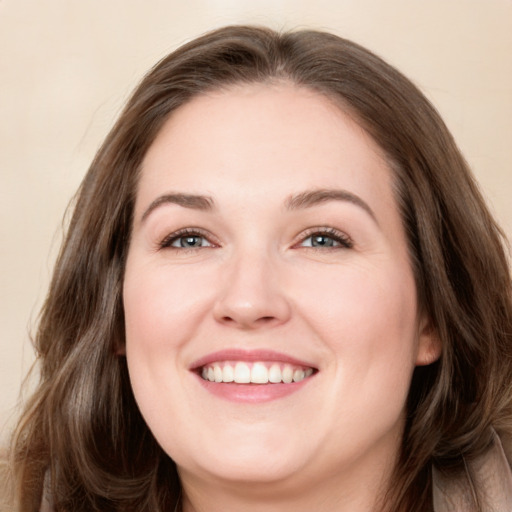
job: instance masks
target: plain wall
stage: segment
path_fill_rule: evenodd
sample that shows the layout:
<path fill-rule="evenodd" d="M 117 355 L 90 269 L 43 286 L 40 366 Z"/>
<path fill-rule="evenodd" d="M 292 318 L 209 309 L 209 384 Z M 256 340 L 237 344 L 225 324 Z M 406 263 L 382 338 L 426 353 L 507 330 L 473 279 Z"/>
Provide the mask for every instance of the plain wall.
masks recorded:
<path fill-rule="evenodd" d="M 63 215 L 93 156 L 134 85 L 148 68 L 178 45 L 210 29 L 232 23 L 258 23 L 279 29 L 314 28 L 330 30 L 367 46 L 399 68 L 416 83 L 437 106 L 465 154 L 506 233 L 512 235 L 512 75 L 512 0 L 205 0 L 172 1 L 88 0 L 0 0 L 0 389 L 0 436 L 7 436 L 16 414 L 21 382 L 34 357 L 28 336 L 33 330 L 46 290 L 61 236 Z"/>

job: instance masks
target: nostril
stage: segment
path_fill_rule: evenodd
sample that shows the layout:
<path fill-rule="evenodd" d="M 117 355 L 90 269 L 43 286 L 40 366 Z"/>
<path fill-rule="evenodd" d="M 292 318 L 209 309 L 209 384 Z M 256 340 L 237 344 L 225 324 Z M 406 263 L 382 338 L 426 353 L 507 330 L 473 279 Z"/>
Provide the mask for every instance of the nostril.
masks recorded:
<path fill-rule="evenodd" d="M 253 301 L 246 297 L 240 297 L 235 294 L 220 297 L 216 302 L 213 313 L 216 320 L 227 325 L 235 325 L 245 328 L 254 328 L 275 325 L 288 320 L 290 314 L 289 305 L 283 297 L 276 295 L 270 297 L 256 296 Z"/>
<path fill-rule="evenodd" d="M 234 323 L 249 327 L 252 325 L 254 327 L 259 325 L 260 326 L 270 324 L 275 321 L 276 321 L 276 317 L 271 315 L 263 316 L 256 318 L 251 319 L 245 318 L 238 318 L 235 316 L 226 315 L 221 317 L 221 321 L 226 324 L 234 324 Z"/>
<path fill-rule="evenodd" d="M 276 318 L 273 316 L 263 316 L 255 319 L 255 322 L 266 323 L 267 323 L 274 320 Z M 232 316 L 228 316 L 223 316 L 222 319 L 225 322 L 232 322 L 236 320 Z"/>

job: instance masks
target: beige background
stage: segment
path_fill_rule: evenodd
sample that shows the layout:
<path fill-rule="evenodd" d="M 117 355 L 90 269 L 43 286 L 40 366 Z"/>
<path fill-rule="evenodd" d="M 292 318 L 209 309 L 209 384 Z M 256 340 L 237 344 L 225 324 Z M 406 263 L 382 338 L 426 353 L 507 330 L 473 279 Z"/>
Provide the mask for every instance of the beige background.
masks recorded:
<path fill-rule="evenodd" d="M 29 338 L 44 296 L 61 233 L 63 214 L 92 157 L 134 84 L 151 65 L 179 44 L 207 30 L 229 23 L 258 23 L 286 29 L 308 27 L 327 29 L 358 41 L 387 59 L 415 81 L 440 110 L 483 186 L 484 191 L 507 233 L 512 236 L 512 107 L 512 0 L 154 0 L 0 0 L 0 390 L 0 436 L 6 436 L 15 416 L 21 381 L 33 359 Z"/>

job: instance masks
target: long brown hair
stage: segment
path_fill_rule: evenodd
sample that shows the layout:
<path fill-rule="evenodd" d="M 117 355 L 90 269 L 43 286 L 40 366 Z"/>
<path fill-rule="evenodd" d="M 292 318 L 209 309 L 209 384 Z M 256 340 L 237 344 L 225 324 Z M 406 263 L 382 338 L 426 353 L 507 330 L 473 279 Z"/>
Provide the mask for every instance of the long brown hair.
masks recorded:
<path fill-rule="evenodd" d="M 141 161 L 165 120 L 176 108 L 203 92 L 242 83 L 287 81 L 328 96 L 355 119 L 378 142 L 394 171 L 396 196 L 407 232 L 420 303 L 442 343 L 442 356 L 435 364 L 415 370 L 410 393 L 403 443 L 387 505 L 392 511 L 431 510 L 431 464 L 443 468 L 454 467 L 482 453 L 489 446 L 491 427 L 510 433 L 512 373 L 512 311 L 509 269 L 501 232 L 488 211 L 465 162 L 439 115 L 415 86 L 391 66 L 357 44 L 327 33 L 304 31 L 280 34 L 269 29 L 238 26 L 217 30 L 188 43 L 158 63 L 143 80 L 97 154 L 77 194 L 74 212 L 57 262 L 35 341 L 40 367 L 40 382 L 18 425 L 12 449 L 12 464 L 19 511 L 38 511 L 45 485 L 57 511 L 131 510 L 158 512 L 174 508 L 181 488 L 174 463 L 160 448 L 142 419 L 132 395 L 124 357 L 115 354 L 124 341 L 124 323 L 121 296 L 124 264 L 129 244 L 134 201 Z"/>

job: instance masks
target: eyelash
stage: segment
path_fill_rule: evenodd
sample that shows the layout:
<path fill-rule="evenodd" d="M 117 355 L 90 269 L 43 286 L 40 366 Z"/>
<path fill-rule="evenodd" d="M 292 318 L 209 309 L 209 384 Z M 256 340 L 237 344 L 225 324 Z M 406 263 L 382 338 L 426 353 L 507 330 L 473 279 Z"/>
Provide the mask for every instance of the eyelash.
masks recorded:
<path fill-rule="evenodd" d="M 198 228 L 184 228 L 169 234 L 158 244 L 158 249 L 173 249 L 182 251 L 187 250 L 195 250 L 201 248 L 217 247 L 216 243 L 211 241 L 211 235 Z M 325 249 L 349 249 L 353 248 L 353 242 L 350 237 L 334 228 L 320 227 L 315 227 L 307 230 L 301 234 L 298 242 L 293 245 L 293 247 L 299 247 L 309 238 L 316 236 L 328 238 L 339 244 L 336 246 L 326 246 Z M 202 247 L 173 247 L 172 244 L 181 238 L 194 237 L 204 238 L 210 245 Z M 322 246 L 301 246 L 313 249 L 322 249 Z"/>
<path fill-rule="evenodd" d="M 315 236 L 324 237 L 328 238 L 339 244 L 338 246 L 327 246 L 326 249 L 351 249 L 354 245 L 352 239 L 348 235 L 332 227 L 316 227 L 314 228 L 310 228 L 300 235 L 300 240 L 295 246 L 302 244 L 308 239 Z M 320 249 L 323 247 L 306 246 L 302 246 L 314 249 L 316 248 Z"/>
<path fill-rule="evenodd" d="M 184 228 L 169 234 L 158 244 L 158 249 L 173 249 L 182 251 L 187 250 L 194 250 L 200 247 L 179 247 L 173 247 L 172 244 L 181 238 L 192 237 L 199 237 L 203 238 L 208 241 L 210 245 L 205 247 L 215 247 L 217 244 L 211 241 L 211 235 L 198 228 Z"/>

